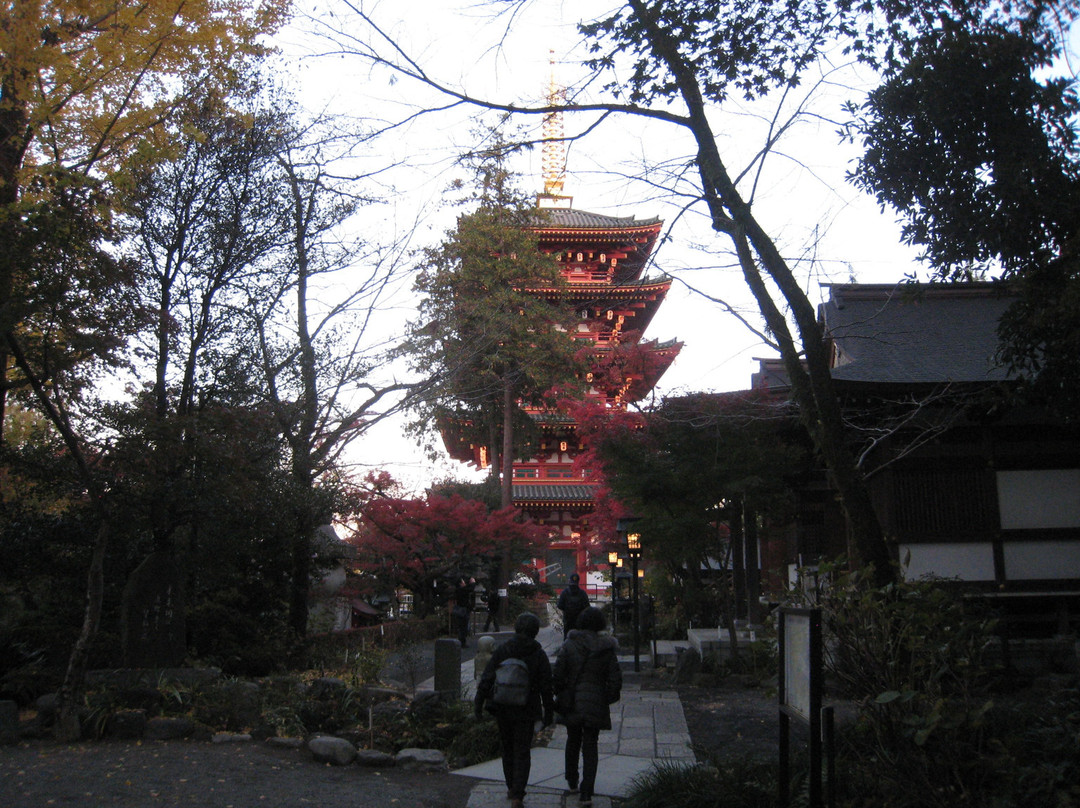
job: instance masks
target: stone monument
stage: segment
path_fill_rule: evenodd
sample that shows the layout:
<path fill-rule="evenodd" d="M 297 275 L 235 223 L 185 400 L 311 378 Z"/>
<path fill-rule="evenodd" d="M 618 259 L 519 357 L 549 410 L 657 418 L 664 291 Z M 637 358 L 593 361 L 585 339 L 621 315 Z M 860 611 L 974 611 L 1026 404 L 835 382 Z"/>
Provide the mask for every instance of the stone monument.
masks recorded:
<path fill-rule="evenodd" d="M 134 668 L 153 668 L 174 667 L 182 664 L 186 655 L 186 629 L 183 575 L 175 558 L 168 552 L 154 551 L 132 573 L 123 592 L 121 633 L 124 666 Z"/>

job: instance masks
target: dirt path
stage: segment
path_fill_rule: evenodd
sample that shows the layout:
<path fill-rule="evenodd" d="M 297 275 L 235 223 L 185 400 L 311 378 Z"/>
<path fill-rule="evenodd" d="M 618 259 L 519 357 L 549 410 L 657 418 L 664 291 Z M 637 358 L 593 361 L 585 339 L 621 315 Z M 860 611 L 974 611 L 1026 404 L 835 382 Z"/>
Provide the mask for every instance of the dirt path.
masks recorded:
<path fill-rule="evenodd" d="M 775 760 L 778 753 L 779 715 L 775 692 L 764 688 L 747 686 L 737 679 L 721 680 L 716 684 L 708 686 L 676 685 L 668 674 L 658 673 L 644 677 L 641 687 L 650 689 L 675 690 L 679 695 L 693 745 L 700 761 L 709 755 L 754 760 Z"/>
<path fill-rule="evenodd" d="M 379 771 L 356 766 L 336 767 L 315 763 L 305 751 L 277 749 L 258 743 L 145 742 L 97 742 L 64 746 L 43 742 L 0 748 L 0 804 L 6 808 L 38 808 L 58 806 L 146 808 L 162 806 L 199 806 L 203 808 L 289 808 L 308 805 L 324 808 L 464 808 L 474 781 L 461 776 L 402 771 L 391 768 Z"/>
<path fill-rule="evenodd" d="M 760 689 L 731 687 L 683 687 L 678 688 L 692 742 L 700 760 L 704 749 L 719 756 L 757 760 L 775 760 L 778 754 L 779 714 L 775 695 Z"/>

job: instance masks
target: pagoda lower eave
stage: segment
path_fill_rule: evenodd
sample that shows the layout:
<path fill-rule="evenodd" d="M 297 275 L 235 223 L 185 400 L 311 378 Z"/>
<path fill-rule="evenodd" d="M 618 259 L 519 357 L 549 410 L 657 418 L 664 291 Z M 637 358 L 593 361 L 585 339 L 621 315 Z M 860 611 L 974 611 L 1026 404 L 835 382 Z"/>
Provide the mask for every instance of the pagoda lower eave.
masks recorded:
<path fill-rule="evenodd" d="M 527 484 L 513 484 L 512 489 L 513 505 L 523 508 L 537 508 L 544 507 L 566 509 L 592 509 L 596 486 L 589 484 L 543 484 L 529 483 Z"/>

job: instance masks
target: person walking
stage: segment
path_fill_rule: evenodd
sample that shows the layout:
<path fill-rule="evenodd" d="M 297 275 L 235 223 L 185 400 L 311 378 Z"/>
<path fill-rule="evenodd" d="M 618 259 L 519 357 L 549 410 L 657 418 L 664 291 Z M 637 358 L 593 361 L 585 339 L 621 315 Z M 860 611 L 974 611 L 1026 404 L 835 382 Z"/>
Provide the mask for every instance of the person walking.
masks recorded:
<path fill-rule="evenodd" d="M 498 622 L 498 613 L 501 602 L 501 597 L 497 589 L 490 589 L 485 592 L 482 597 L 486 603 L 487 609 L 487 614 L 484 626 L 483 631 L 488 632 L 489 625 L 493 624 L 495 632 L 499 632 L 500 628 Z"/>
<path fill-rule="evenodd" d="M 481 719 L 485 707 L 497 719 L 503 770 L 511 808 L 522 808 L 531 767 L 531 747 L 535 731 L 534 723 L 541 720 L 545 727 L 553 724 L 554 708 L 551 666 L 546 654 L 536 638 L 540 627 L 539 617 L 526 611 L 515 620 L 514 636 L 496 648 L 478 683 L 474 704 L 476 718 Z M 523 661 L 528 672 L 521 699 L 514 698 L 514 684 L 506 685 L 513 677 L 506 672 L 520 669 L 515 660 Z"/>
<path fill-rule="evenodd" d="M 606 629 L 606 621 L 600 609 L 589 606 L 577 617 L 576 628 L 571 630 L 557 654 L 553 674 L 558 722 L 567 726 L 567 741 L 565 751 L 565 775 L 570 793 L 577 791 L 580 783 L 579 805 L 591 806 L 598 765 L 598 740 L 600 730 L 611 730 L 610 704 L 617 702 L 621 696 L 622 676 L 617 657 L 618 642 L 609 635 L 599 633 Z M 579 755 L 582 763 L 579 782 Z"/>
<path fill-rule="evenodd" d="M 590 603 L 587 593 L 579 587 L 580 576 L 576 572 L 569 577 L 569 585 L 561 592 L 556 606 L 563 614 L 563 630 L 564 640 L 567 638 L 569 631 L 576 627 L 575 624 L 578 617 L 584 610 L 590 607 Z"/>

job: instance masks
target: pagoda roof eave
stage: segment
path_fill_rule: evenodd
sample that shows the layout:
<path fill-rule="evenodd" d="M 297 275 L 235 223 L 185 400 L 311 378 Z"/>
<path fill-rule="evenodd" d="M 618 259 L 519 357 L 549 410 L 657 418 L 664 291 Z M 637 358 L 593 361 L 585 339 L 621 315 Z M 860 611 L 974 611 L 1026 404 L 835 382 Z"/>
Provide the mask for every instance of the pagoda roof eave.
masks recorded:
<path fill-rule="evenodd" d="M 544 208 L 540 219 L 529 227 L 537 233 L 551 233 L 586 234 L 607 233 L 619 235 L 637 231 L 659 231 L 663 223 L 659 217 L 638 220 L 635 216 L 621 217 L 594 213 L 572 208 Z"/>
<path fill-rule="evenodd" d="M 558 288 L 549 286 L 539 287 L 525 287 L 521 291 L 536 294 L 549 294 L 570 297 L 578 296 L 592 299 L 605 296 L 614 297 L 614 296 L 630 298 L 643 293 L 652 294 L 661 293 L 666 295 L 672 284 L 672 279 L 664 279 L 650 280 L 644 280 L 618 284 L 594 283 L 569 283 Z"/>
<path fill-rule="evenodd" d="M 647 374 L 633 382 L 623 399 L 627 403 L 637 402 L 645 398 L 654 388 L 673 363 L 681 351 L 683 343 L 674 340 L 663 344 L 655 343 L 642 346 L 649 348 L 656 359 L 657 363 Z"/>
<path fill-rule="evenodd" d="M 527 287 L 522 290 L 526 292 L 546 292 L 564 294 L 568 292 L 595 295 L 600 293 L 607 294 L 620 293 L 626 295 L 648 291 L 652 292 L 658 289 L 671 289 L 672 279 L 668 278 L 645 279 L 629 281 L 622 283 L 567 283 L 561 286 L 539 286 L 535 288 Z"/>
<path fill-rule="evenodd" d="M 532 421 L 540 425 L 576 426 L 578 422 L 574 417 L 564 413 L 547 411 L 526 411 Z"/>
<path fill-rule="evenodd" d="M 550 505 L 554 507 L 581 506 L 590 506 L 594 500 L 596 486 L 591 484 L 538 484 L 534 483 L 522 484 L 515 483 L 512 487 L 513 503 L 519 506 L 525 506 Z"/>

